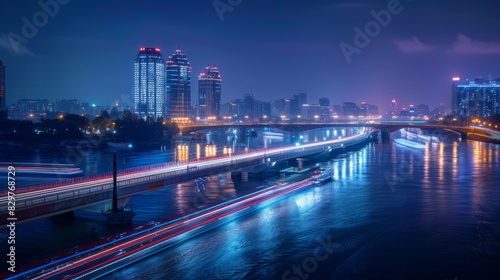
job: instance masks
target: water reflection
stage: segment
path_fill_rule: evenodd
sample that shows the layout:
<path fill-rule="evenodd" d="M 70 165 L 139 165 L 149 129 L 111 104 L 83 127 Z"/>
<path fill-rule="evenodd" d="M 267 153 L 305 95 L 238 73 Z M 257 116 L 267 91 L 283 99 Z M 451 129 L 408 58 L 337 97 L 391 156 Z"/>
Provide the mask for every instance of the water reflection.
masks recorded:
<path fill-rule="evenodd" d="M 204 278 L 217 279 L 280 279 L 284 271 L 312 256 L 318 238 L 324 238 L 330 234 L 340 247 L 317 269 L 341 279 L 361 278 L 366 279 L 387 277 L 387 270 L 405 278 L 411 270 L 424 279 L 451 277 L 450 272 L 468 279 L 480 279 L 469 271 L 491 272 L 497 265 L 499 248 L 498 235 L 500 227 L 498 216 L 500 212 L 498 187 L 500 162 L 498 146 L 474 142 L 444 142 L 421 151 L 385 144 L 371 144 L 357 151 L 342 155 L 331 161 L 334 181 L 317 187 L 307 188 L 275 203 L 258 208 L 252 215 L 243 216 L 126 268 L 113 275 L 121 279 L 200 279 Z M 237 180 L 233 181 L 228 174 L 216 174 L 205 182 L 206 190 L 195 191 L 195 182 L 191 181 L 134 197 L 130 203 L 139 214 L 134 222 L 139 224 L 164 217 L 172 212 L 185 214 L 234 197 L 252 189 Z M 63 236 L 55 235 L 59 230 L 53 224 L 35 221 L 31 231 L 24 225 L 17 231 L 26 248 L 42 243 L 52 247 L 72 244 L 71 238 L 79 234 L 79 229 L 67 230 Z M 216 145 L 216 155 L 221 155 L 233 148 L 226 143 L 214 144 L 192 143 L 188 151 L 194 151 L 202 158 L 207 145 Z M 387 172 L 394 184 L 393 192 L 388 186 L 391 182 L 384 176 Z M 270 267 L 275 273 L 259 274 Z M 319 274 L 311 274 L 310 279 L 322 279 Z M 25 251 L 21 259 L 29 259 Z M 37 234 L 26 238 L 34 230 Z"/>

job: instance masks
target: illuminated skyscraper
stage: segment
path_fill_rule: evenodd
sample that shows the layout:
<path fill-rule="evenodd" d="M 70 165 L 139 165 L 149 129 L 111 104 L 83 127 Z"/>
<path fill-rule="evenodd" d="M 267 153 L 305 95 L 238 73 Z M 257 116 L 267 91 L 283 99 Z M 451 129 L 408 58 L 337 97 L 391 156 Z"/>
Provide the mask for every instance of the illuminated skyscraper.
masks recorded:
<path fill-rule="evenodd" d="M 177 49 L 175 53 L 169 56 L 166 66 L 166 116 L 171 119 L 184 118 L 190 117 L 191 97 L 190 99 L 191 83 L 191 67 L 187 59 L 185 54 L 182 53 L 180 49 Z"/>
<path fill-rule="evenodd" d="M 290 112 L 291 110 L 291 115 L 300 115 L 302 110 L 302 106 L 303 104 L 307 104 L 307 93 L 303 92 L 297 94 L 294 94 L 292 101 L 291 99 L 291 107 Z"/>
<path fill-rule="evenodd" d="M 321 110 L 320 117 L 323 121 L 326 121 L 330 120 L 331 116 L 330 107 L 330 101 L 328 98 L 324 97 L 319 99 L 319 105 L 321 106 Z"/>
<path fill-rule="evenodd" d="M 5 84 L 5 66 L 4 66 L 2 61 L 0 59 L 0 111 L 5 110 L 6 110 L 6 98 L 5 91 L 6 93 Z"/>
<path fill-rule="evenodd" d="M 134 71 L 134 90 L 135 112 L 140 118 L 145 118 L 152 114 L 155 119 L 164 115 L 165 85 L 165 65 L 159 48 L 141 48 L 135 62 Z"/>
<path fill-rule="evenodd" d="M 359 114 L 362 116 L 368 117 L 372 117 L 378 115 L 378 107 L 374 105 L 368 104 L 365 102 L 361 102 L 361 104 L 359 107 Z"/>
<path fill-rule="evenodd" d="M 458 94 L 457 90 L 457 86 L 460 82 L 460 77 L 453 77 L 452 80 L 452 114 L 454 115 L 458 115 L 458 109 L 457 94 Z"/>
<path fill-rule="evenodd" d="M 393 99 L 391 103 L 391 112 L 390 112 L 392 116 L 394 116 L 398 115 L 397 108 L 397 103 L 395 99 Z"/>
<path fill-rule="evenodd" d="M 243 108 L 244 118 L 248 121 L 253 121 L 256 116 L 255 111 L 255 95 L 250 93 L 248 93 L 244 95 L 243 104 Z"/>
<path fill-rule="evenodd" d="M 220 114 L 221 92 L 221 76 L 216 66 L 212 67 L 206 67 L 205 71 L 199 74 L 198 79 L 199 104 L 200 110 L 200 117 L 203 119 L 211 117 L 218 117 Z"/>
<path fill-rule="evenodd" d="M 455 110 L 455 115 L 463 117 L 472 117 L 476 116 L 483 117 L 490 117 L 496 114 L 500 113 L 500 80 L 492 81 L 487 81 L 483 79 L 476 79 L 472 81 L 465 80 L 465 82 L 454 85 L 455 92 L 451 93 L 455 96 L 451 98 L 456 102 L 452 106 Z"/>

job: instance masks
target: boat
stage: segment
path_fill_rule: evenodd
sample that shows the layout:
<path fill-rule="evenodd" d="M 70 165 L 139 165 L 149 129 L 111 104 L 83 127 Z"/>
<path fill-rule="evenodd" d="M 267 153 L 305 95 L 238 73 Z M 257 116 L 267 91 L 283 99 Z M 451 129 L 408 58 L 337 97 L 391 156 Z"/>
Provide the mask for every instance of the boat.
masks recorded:
<path fill-rule="evenodd" d="M 333 172 L 331 168 L 321 168 L 318 174 L 313 176 L 313 183 L 317 185 L 320 185 L 332 179 Z"/>
<path fill-rule="evenodd" d="M 438 138 L 434 136 L 430 136 L 419 134 L 405 130 L 406 129 L 400 129 L 400 132 L 401 136 L 409 140 L 413 140 L 420 141 L 425 143 L 428 142 L 434 143 L 438 143 L 440 142 Z"/>
<path fill-rule="evenodd" d="M 398 138 L 394 138 L 393 141 L 398 144 L 403 146 L 411 148 L 415 148 L 419 149 L 427 147 L 426 146 L 426 145 L 421 143 L 404 139 Z"/>

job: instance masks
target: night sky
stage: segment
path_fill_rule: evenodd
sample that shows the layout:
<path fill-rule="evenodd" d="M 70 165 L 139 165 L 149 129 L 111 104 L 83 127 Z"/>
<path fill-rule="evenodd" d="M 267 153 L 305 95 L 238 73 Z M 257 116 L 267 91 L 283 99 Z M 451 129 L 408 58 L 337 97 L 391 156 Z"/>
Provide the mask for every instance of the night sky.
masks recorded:
<path fill-rule="evenodd" d="M 23 16 L 33 23 L 33 15 L 43 9 L 35 1 L 2 1 L 0 5 L 0 58 L 7 67 L 7 103 L 12 103 L 21 98 L 76 99 L 107 106 L 117 100 L 123 103 L 130 97 L 133 87 L 133 63 L 140 47 L 160 47 L 165 59 L 179 47 L 185 52 L 193 68 L 192 79 L 192 101 L 197 102 L 197 74 L 207 66 L 216 64 L 221 72 L 223 81 L 222 102 L 242 97 L 246 93 L 254 93 L 259 100 L 273 101 L 279 98 L 290 98 L 295 91 L 303 90 L 308 93 L 308 103 L 317 103 L 322 96 L 330 98 L 333 105 L 348 101 L 359 103 L 365 101 L 379 106 L 381 112 L 389 109 L 391 99 L 395 97 L 400 105 L 427 103 L 432 109 L 442 102 L 449 109 L 451 98 L 451 78 L 456 75 L 466 78 L 500 78 L 500 4 L 496 1 L 459 1 L 403 0 L 398 4 L 396 0 L 362 1 L 220 0 L 216 1 L 221 8 L 225 5 L 231 9 L 218 14 L 213 0 L 155 1 L 88 1 L 72 0 L 63 6 L 43 25 L 43 16 L 38 19 L 42 23 L 37 33 L 15 49 L 8 38 L 9 31 L 23 37 Z M 387 10 L 390 5 L 395 12 L 385 27 L 371 30 L 373 37 L 349 57 L 350 64 L 339 46 L 343 42 L 355 48 L 355 26 L 363 29 L 373 18 L 371 11 Z"/>

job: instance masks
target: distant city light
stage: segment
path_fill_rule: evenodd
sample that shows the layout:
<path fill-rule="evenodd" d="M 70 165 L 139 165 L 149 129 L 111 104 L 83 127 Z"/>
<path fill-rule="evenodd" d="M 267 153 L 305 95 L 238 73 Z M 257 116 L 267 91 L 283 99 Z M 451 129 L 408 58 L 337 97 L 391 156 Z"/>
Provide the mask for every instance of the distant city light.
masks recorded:
<path fill-rule="evenodd" d="M 453 77 L 453 79 L 451 80 L 456 81 L 460 81 L 460 77 Z"/>

